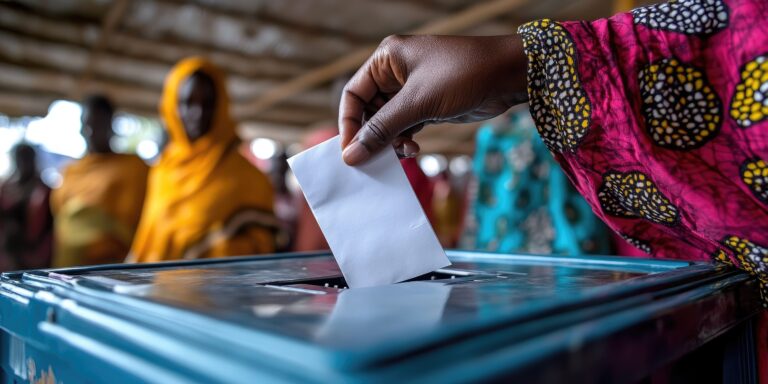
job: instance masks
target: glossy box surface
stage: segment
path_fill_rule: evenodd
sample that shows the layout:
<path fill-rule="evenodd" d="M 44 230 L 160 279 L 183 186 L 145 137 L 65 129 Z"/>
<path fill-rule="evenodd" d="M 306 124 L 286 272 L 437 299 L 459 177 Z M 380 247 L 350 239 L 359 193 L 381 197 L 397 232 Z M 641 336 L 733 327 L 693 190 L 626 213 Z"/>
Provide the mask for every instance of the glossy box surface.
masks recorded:
<path fill-rule="evenodd" d="M 4 381 L 38 379 L 43 375 L 54 375 L 57 381 L 126 382 L 255 382 L 259 380 L 295 382 L 389 382 L 400 380 L 459 382 L 513 378 L 535 381 L 556 381 L 577 375 L 586 381 L 615 378 L 638 379 L 671 360 L 694 349 L 752 316 L 758 310 L 754 284 L 745 274 L 704 264 L 611 257 L 556 257 L 449 251 L 453 266 L 410 282 L 380 287 L 346 289 L 333 258 L 327 254 L 282 255 L 150 265 L 127 265 L 3 274 L 0 295 Z"/>

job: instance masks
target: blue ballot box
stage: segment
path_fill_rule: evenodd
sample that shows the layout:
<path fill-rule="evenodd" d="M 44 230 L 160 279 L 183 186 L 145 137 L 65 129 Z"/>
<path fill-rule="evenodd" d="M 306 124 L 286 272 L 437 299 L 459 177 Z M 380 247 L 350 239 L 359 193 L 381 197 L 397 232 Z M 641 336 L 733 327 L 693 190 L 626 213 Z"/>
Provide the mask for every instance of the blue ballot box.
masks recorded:
<path fill-rule="evenodd" d="M 361 382 L 372 383 L 419 382 L 452 383 L 487 381 L 518 382 L 635 382 L 661 375 L 677 379 L 706 378 L 706 382 L 754 380 L 755 364 L 752 321 L 760 309 L 756 284 L 748 275 L 728 268 L 687 262 L 603 257 L 553 257 L 448 251 L 452 266 L 401 284 L 348 290 L 330 254 L 296 254 L 137 265 L 119 265 L 3 274 L 0 283 L 0 339 L 3 383 L 43 382 L 48 383 L 270 383 L 274 382 L 331 383 Z"/>

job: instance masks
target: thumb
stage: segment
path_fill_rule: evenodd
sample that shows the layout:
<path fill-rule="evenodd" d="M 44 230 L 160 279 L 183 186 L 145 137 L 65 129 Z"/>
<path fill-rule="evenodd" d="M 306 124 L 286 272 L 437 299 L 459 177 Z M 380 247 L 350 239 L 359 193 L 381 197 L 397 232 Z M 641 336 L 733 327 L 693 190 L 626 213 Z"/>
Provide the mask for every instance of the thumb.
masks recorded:
<path fill-rule="evenodd" d="M 343 160 L 349 165 L 356 165 L 364 162 L 387 146 L 391 144 L 398 135 L 409 128 L 426 120 L 426 116 L 422 116 L 418 111 L 429 110 L 425 108 L 419 108 L 416 104 L 415 92 L 406 86 L 376 112 L 358 132 L 343 151 Z"/>

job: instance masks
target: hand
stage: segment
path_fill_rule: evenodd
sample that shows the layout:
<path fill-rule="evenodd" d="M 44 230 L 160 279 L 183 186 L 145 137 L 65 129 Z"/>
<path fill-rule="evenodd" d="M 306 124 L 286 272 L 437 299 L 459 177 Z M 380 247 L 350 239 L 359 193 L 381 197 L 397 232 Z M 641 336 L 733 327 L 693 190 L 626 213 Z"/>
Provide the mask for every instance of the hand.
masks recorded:
<path fill-rule="evenodd" d="M 484 120 L 499 115 L 514 105 L 526 101 L 526 62 L 520 38 L 514 35 L 487 37 L 430 36 L 392 36 L 385 39 L 374 53 L 345 86 L 340 103 L 339 122 L 344 161 L 350 165 L 362 163 L 388 144 L 395 144 L 401 156 L 413 156 L 420 150 L 411 137 L 427 123 L 449 122 L 460 123 Z"/>

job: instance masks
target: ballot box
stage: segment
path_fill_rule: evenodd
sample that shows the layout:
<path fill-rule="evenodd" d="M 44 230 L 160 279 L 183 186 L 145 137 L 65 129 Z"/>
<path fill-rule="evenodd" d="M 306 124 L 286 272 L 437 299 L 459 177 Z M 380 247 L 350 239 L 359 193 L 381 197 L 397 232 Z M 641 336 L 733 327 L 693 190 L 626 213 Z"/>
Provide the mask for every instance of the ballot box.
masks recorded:
<path fill-rule="evenodd" d="M 760 311 L 756 283 L 746 273 L 704 263 L 606 257 L 559 257 L 450 251 L 451 266 L 401 284 L 349 290 L 331 254 L 293 254 L 140 265 L 119 265 L 3 274 L 0 283 L 0 333 L 3 383 L 253 383 L 296 382 L 307 383 L 490 382 L 551 383 L 596 382 L 615 383 L 651 380 L 656 376 L 749 382 L 755 376 L 754 317 Z"/>

